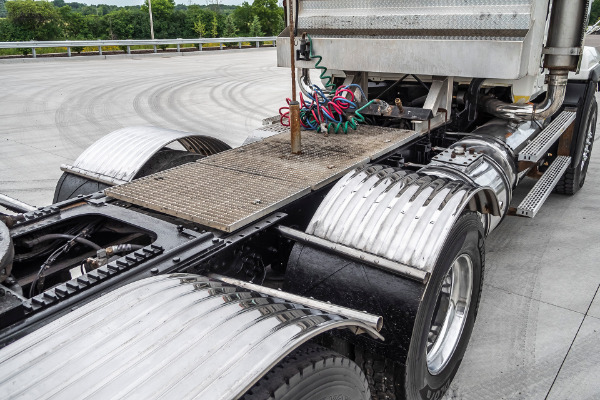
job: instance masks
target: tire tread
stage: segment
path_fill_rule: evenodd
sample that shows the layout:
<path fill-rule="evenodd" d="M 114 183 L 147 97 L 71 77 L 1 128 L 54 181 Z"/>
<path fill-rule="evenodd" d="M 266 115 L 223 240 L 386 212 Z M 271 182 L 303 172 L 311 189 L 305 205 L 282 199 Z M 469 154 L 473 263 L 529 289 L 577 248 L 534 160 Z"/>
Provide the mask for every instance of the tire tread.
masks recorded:
<path fill-rule="evenodd" d="M 240 400 L 277 400 L 281 398 L 291 390 L 303 377 L 311 375 L 323 369 L 335 366 L 349 368 L 361 378 L 364 387 L 370 387 L 364 373 L 358 365 L 349 359 L 333 351 L 318 345 L 310 344 L 305 344 L 292 352 L 260 379 Z"/>

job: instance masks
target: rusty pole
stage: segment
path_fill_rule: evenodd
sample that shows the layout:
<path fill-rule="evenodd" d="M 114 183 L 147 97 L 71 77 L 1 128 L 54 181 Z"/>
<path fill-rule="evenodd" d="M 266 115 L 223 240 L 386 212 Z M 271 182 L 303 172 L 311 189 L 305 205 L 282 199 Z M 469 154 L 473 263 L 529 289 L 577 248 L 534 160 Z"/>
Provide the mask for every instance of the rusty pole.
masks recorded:
<path fill-rule="evenodd" d="M 295 51 L 295 40 L 294 5 L 294 0 L 288 0 L 287 4 L 288 6 L 289 16 L 288 20 L 289 24 L 290 38 L 291 75 L 292 83 L 292 100 L 289 105 L 290 111 L 291 150 L 292 154 L 301 154 L 301 148 L 300 117 L 300 108 L 297 100 L 296 85 Z"/>

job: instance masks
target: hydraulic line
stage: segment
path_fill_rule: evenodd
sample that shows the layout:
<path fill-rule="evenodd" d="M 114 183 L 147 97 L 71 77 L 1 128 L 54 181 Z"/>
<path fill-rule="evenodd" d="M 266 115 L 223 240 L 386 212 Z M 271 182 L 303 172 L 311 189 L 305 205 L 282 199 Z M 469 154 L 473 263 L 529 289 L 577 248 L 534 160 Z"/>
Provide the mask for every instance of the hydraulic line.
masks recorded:
<path fill-rule="evenodd" d="M 47 234 L 31 240 L 25 242 L 25 244 L 31 247 L 40 243 L 47 241 L 61 239 L 74 241 L 92 248 L 95 250 L 99 250 L 102 248 L 93 242 L 87 239 L 77 236 L 65 234 Z"/>
<path fill-rule="evenodd" d="M 88 225 L 76 235 L 58 234 L 48 234 L 32 240 L 27 243 L 31 245 L 43 242 L 49 240 L 64 239 L 69 240 L 53 252 L 40 267 L 36 277 L 30 285 L 29 295 L 30 299 L 35 294 L 36 286 L 40 286 L 37 288 L 40 294 L 43 289 L 45 279 L 44 272 L 64 253 L 68 252 L 76 241 L 77 242 L 86 245 L 96 250 L 101 250 L 101 247 L 94 243 L 82 237 L 91 234 L 96 224 L 94 221 Z"/>

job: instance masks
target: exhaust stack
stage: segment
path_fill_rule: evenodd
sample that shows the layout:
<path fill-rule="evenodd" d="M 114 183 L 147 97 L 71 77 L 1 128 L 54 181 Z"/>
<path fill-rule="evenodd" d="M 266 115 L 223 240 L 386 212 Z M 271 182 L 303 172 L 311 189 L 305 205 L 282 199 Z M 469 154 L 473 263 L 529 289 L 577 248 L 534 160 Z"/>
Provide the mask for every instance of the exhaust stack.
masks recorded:
<path fill-rule="evenodd" d="M 483 107 L 486 112 L 501 118 L 517 120 L 543 120 L 555 114 L 563 104 L 565 96 L 567 80 L 569 71 L 576 71 L 578 67 L 588 18 L 588 1 L 554 0 L 552 5 L 551 16 L 547 45 L 544 50 L 545 56 L 544 67 L 549 69 L 548 80 L 548 88 L 545 100 L 539 104 L 531 104 L 507 103 L 490 97 L 483 99 Z"/>

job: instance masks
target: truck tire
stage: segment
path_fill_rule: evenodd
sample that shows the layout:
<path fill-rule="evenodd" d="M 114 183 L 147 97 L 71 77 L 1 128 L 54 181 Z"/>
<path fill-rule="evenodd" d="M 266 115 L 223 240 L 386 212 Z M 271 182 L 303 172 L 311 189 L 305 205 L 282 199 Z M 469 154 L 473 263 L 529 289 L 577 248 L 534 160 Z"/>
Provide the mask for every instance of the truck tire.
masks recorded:
<path fill-rule="evenodd" d="M 557 184 L 554 191 L 563 194 L 572 195 L 579 191 L 584 185 L 588 169 L 596 131 L 597 117 L 598 107 L 594 91 L 592 91 L 591 96 L 584 109 L 579 130 L 574 138 L 578 140 L 572 144 L 571 156 L 573 159 L 571 165 Z"/>
<path fill-rule="evenodd" d="M 63 201 L 81 195 L 85 195 L 97 192 L 106 189 L 109 185 L 84 177 L 65 172 L 61 177 L 57 183 L 54 196 L 53 203 Z M 197 160 L 204 157 L 204 155 L 177 150 L 167 149 L 162 149 L 149 159 L 140 170 L 134 178 L 139 178 Z"/>
<path fill-rule="evenodd" d="M 253 386 L 242 398 L 242 400 L 323 400 L 327 399 L 362 400 L 367 400 L 371 398 L 368 383 L 364 374 L 357 364 L 349 359 L 323 347 L 310 344 L 302 346 L 286 357 Z"/>
<path fill-rule="evenodd" d="M 483 226 L 476 212 L 465 212 L 456 222 L 449 235 L 433 270 L 416 317 L 407 357 L 405 376 L 405 393 L 407 399 L 440 399 L 447 390 L 461 362 L 472 332 L 478 308 L 483 280 L 485 258 Z"/>

